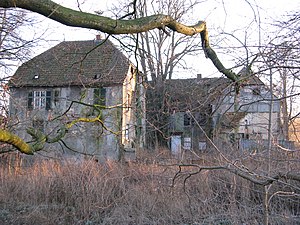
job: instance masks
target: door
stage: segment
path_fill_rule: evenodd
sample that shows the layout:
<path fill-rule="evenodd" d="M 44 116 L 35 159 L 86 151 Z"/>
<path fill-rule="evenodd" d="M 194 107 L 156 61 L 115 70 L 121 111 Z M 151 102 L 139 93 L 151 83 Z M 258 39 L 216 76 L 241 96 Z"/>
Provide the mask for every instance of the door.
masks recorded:
<path fill-rule="evenodd" d="M 181 135 L 173 135 L 175 136 L 171 136 L 171 153 L 174 155 L 179 155 L 181 152 Z"/>

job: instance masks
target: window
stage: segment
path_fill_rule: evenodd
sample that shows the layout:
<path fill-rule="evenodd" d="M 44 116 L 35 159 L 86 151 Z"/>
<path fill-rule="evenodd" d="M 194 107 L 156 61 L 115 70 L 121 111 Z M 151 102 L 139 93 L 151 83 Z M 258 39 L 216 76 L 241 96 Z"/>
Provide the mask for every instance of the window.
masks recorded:
<path fill-rule="evenodd" d="M 93 103 L 97 105 L 104 106 L 106 106 L 106 89 L 102 87 L 103 88 L 95 88 L 94 91 L 94 99 Z"/>
<path fill-rule="evenodd" d="M 190 115 L 186 114 L 184 114 L 184 126 L 190 126 L 191 124 L 191 119 Z"/>
<path fill-rule="evenodd" d="M 207 146 L 206 142 L 204 141 L 199 141 L 198 145 L 199 149 L 199 150 L 204 151 L 202 150 L 206 150 Z"/>
<path fill-rule="evenodd" d="M 48 110 L 51 109 L 51 100 L 52 92 L 50 91 L 33 91 L 28 93 L 28 109 L 44 109 Z"/>
<path fill-rule="evenodd" d="M 54 101 L 55 107 L 59 101 L 60 95 L 60 91 L 59 90 L 55 90 L 54 93 L 54 99 L 53 99 Z"/>
<path fill-rule="evenodd" d="M 127 124 L 125 128 L 125 140 L 129 140 L 129 124 Z"/>
<path fill-rule="evenodd" d="M 183 141 L 184 141 L 183 144 L 183 148 L 186 150 L 191 150 L 191 144 L 192 146 L 191 142 L 191 138 L 189 137 L 185 137 Z"/>

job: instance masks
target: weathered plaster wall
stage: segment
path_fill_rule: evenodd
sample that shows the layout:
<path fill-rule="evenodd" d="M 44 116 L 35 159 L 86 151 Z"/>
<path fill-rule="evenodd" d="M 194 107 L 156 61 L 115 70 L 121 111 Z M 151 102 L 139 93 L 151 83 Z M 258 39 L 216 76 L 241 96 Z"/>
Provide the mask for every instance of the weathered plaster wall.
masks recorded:
<path fill-rule="evenodd" d="M 94 117 L 92 108 L 75 102 L 69 110 L 72 101 L 80 101 L 89 104 L 93 104 L 93 88 L 69 87 L 57 87 L 55 88 L 37 88 L 33 89 L 29 88 L 19 88 L 17 92 L 14 88 L 11 91 L 10 108 L 11 124 L 16 124 L 14 127 L 17 134 L 29 141 L 30 137 L 26 132 L 26 128 L 33 125 L 33 120 L 40 120 L 44 121 L 44 130 L 46 134 L 55 135 L 57 131 L 62 125 L 80 117 Z M 98 156 L 100 158 L 108 158 L 117 159 L 119 152 L 119 143 L 122 127 L 121 113 L 122 95 L 122 85 L 118 86 L 106 87 L 106 107 L 110 109 L 103 109 L 101 117 L 107 129 L 104 129 L 100 123 L 78 123 L 71 128 L 64 139 L 66 146 L 56 144 L 56 145 L 47 146 L 52 149 L 55 148 L 66 152 L 67 148 L 73 149 L 74 153 L 81 152 L 86 154 Z M 28 110 L 27 106 L 28 102 L 28 91 L 53 90 L 59 91 L 58 101 L 52 101 L 51 110 L 40 109 L 38 110 Z M 58 119 L 51 121 L 56 117 L 62 114 L 68 110 L 66 114 Z M 72 151 L 67 152 L 72 153 Z"/>

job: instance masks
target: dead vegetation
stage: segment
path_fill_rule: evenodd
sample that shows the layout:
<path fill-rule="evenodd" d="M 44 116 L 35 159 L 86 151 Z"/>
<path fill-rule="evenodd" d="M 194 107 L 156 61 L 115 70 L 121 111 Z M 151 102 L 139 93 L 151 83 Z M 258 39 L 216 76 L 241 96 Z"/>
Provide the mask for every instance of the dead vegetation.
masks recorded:
<path fill-rule="evenodd" d="M 85 225 L 102 224 L 190 224 L 262 224 L 263 218 L 263 187 L 222 170 L 208 170 L 193 174 L 196 170 L 193 165 L 182 167 L 182 172 L 178 175 L 179 168 L 177 164 L 170 165 L 162 165 L 158 163 L 140 162 L 122 164 L 108 161 L 104 165 L 92 160 L 68 160 L 36 159 L 34 163 L 29 163 L 20 158 L 8 158 L 1 161 L 0 186 L 0 220 L 2 225 L 26 225 L 81 224 Z M 275 224 L 299 224 L 300 218 L 299 189 L 299 183 L 275 183 L 270 190 L 270 223 Z"/>

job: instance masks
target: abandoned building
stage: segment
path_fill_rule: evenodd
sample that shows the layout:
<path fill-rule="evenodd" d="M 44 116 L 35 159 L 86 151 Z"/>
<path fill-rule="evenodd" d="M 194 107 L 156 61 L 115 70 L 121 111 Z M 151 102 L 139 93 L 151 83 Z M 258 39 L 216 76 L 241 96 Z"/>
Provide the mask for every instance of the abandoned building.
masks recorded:
<path fill-rule="evenodd" d="M 234 85 L 228 78 L 203 78 L 199 74 L 197 78 L 189 79 L 174 79 L 165 81 L 163 105 L 164 105 L 163 113 L 165 122 L 159 124 L 165 124 L 164 129 L 164 136 L 172 153 L 177 154 L 185 150 L 192 150 L 200 152 L 207 149 L 210 139 L 214 141 L 222 141 L 235 144 L 240 148 L 250 148 L 258 141 L 267 141 L 269 132 L 269 123 L 271 127 L 272 142 L 280 140 L 282 138 L 280 130 L 280 101 L 276 96 L 271 94 L 268 88 L 257 76 L 242 74 L 242 70 L 240 74 L 242 82 L 237 93 Z M 153 110 L 153 100 L 147 98 L 147 113 L 147 120 L 151 120 L 151 124 L 155 124 L 156 120 Z M 147 135 L 155 133 L 152 125 L 148 125 L 147 130 Z"/>
<path fill-rule="evenodd" d="M 10 90 L 10 116 L 15 133 L 27 141 L 31 138 L 26 131 L 29 126 L 41 131 L 50 137 L 54 137 L 62 128 L 68 127 L 68 133 L 56 143 L 49 145 L 44 149 L 50 152 L 57 149 L 63 152 L 77 152 L 105 159 L 109 158 L 116 159 L 120 157 L 121 149 L 127 151 L 134 151 L 137 146 L 143 144 L 143 130 L 136 117 L 136 102 L 141 101 L 139 105 L 143 104 L 142 98 L 143 94 L 143 85 L 137 85 L 138 74 L 135 67 L 123 53 L 109 40 L 101 40 L 99 36 L 94 40 L 84 41 L 65 41 L 42 53 L 20 66 L 9 82 Z"/>
<path fill-rule="evenodd" d="M 150 148 L 160 145 L 159 138 L 163 139 L 173 154 L 179 154 L 186 150 L 203 151 L 208 148 L 209 140 L 231 143 L 241 148 L 248 148 L 259 141 L 264 141 L 271 137 L 273 142 L 283 140 L 280 125 L 280 101 L 257 76 L 242 70 L 240 74 L 240 81 L 238 93 L 235 84 L 223 77 L 215 78 L 203 78 L 199 75 L 192 79 L 176 79 L 166 80 L 161 86 L 161 92 L 149 87 L 146 95 L 141 77 L 135 67 L 113 43 L 108 40 L 101 40 L 98 36 L 95 40 L 63 42 L 37 56 L 20 66 L 9 82 L 10 90 L 10 120 L 15 133 L 27 141 L 31 141 L 32 137 L 27 133 L 27 127 L 32 127 L 55 139 L 62 129 L 67 128 L 67 133 L 53 144 L 49 144 L 45 150 L 53 151 L 82 153 L 104 159 L 118 159 L 124 153 L 131 153 L 135 155 L 137 149 Z M 148 87 L 152 85 L 150 81 Z"/>

